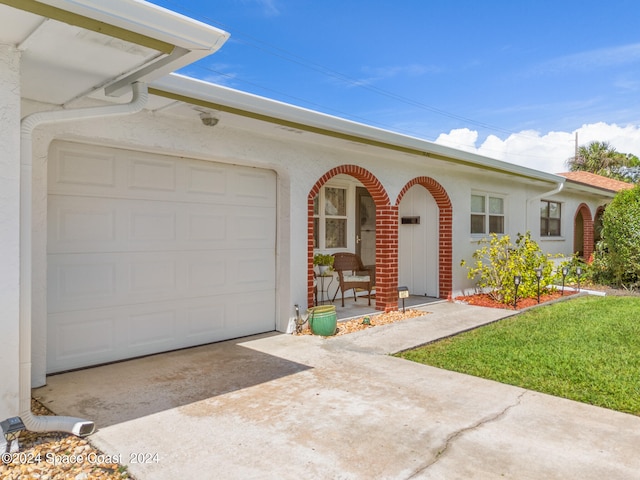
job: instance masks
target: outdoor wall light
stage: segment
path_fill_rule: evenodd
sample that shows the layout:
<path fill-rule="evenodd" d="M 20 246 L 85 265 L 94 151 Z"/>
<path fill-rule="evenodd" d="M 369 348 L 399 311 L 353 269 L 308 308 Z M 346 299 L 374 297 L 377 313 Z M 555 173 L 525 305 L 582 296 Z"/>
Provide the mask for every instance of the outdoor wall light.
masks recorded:
<path fill-rule="evenodd" d="M 522 278 L 520 275 L 515 275 L 514 278 L 515 291 L 514 300 L 514 308 L 518 307 L 517 306 L 517 294 L 519 285 L 521 284 Z"/>
<path fill-rule="evenodd" d="M 404 286 L 401 286 L 397 288 L 398 294 L 398 298 L 402 299 L 403 313 L 404 315 L 405 311 L 405 299 L 409 297 L 409 291 L 408 287 Z"/>
<path fill-rule="evenodd" d="M 537 280 L 537 302 L 539 305 L 540 301 L 540 283 L 542 275 L 542 268 L 539 267 L 534 269 Z"/>
<path fill-rule="evenodd" d="M 580 292 L 580 276 L 581 276 L 583 272 L 581 267 L 577 265 L 576 270 L 577 282 L 578 292 Z"/>
<path fill-rule="evenodd" d="M 200 114 L 200 118 L 203 125 L 207 126 L 212 127 L 218 124 L 219 120 L 218 118 L 214 117 L 211 113 L 203 112 L 201 113 Z"/>
<path fill-rule="evenodd" d="M 5 438 L 1 439 L 4 443 L 3 453 L 7 453 L 7 447 L 11 445 L 11 451 L 17 451 L 17 440 L 21 431 L 26 429 L 26 428 L 20 417 L 12 417 L 0 422 L 0 429 Z"/>
<path fill-rule="evenodd" d="M 565 281 L 567 274 L 568 276 L 569 268 L 567 267 L 562 267 L 561 271 L 562 275 L 562 297 L 564 294 Z"/>

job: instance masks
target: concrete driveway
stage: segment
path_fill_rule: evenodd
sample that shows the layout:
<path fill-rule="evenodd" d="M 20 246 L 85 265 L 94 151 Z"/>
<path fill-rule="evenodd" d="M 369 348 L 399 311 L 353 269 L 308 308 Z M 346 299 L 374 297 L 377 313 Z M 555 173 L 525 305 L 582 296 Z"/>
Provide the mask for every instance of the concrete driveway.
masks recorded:
<path fill-rule="evenodd" d="M 423 317 L 334 338 L 268 334 L 149 357 L 50 377 L 48 384 L 33 393 L 58 414 L 79 416 L 96 421 L 99 429 L 90 440 L 107 454 L 120 456 L 136 479 L 368 479 L 629 479 L 640 478 L 640 418 L 391 357 L 391 353 L 501 318 L 510 312 L 442 302 L 423 307 L 428 313 Z"/>

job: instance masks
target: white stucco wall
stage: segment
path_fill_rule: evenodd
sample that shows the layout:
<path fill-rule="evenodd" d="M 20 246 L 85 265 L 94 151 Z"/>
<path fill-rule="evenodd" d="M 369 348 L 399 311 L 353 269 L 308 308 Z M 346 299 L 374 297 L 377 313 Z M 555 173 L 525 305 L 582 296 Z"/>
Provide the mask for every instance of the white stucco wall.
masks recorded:
<path fill-rule="evenodd" d="M 0 420 L 18 414 L 19 388 L 19 229 L 20 134 L 20 95 L 19 78 L 20 56 L 16 48 L 0 45 L 0 126 L 0 202 L 0 367 Z"/>
<path fill-rule="evenodd" d="M 354 164 L 364 167 L 380 180 L 394 204 L 403 186 L 418 176 L 431 177 L 444 187 L 453 203 L 453 279 L 454 291 L 472 286 L 472 282 L 466 278 L 466 270 L 458 265 L 461 259 L 469 259 L 477 247 L 477 240 L 470 235 L 470 196 L 472 189 L 505 196 L 506 232 L 512 236 L 530 229 L 536 239 L 539 232 L 539 204 L 537 200 L 527 206 L 527 200 L 555 188 L 551 183 L 532 184 L 528 180 L 494 173 L 368 146 L 360 146 L 337 139 L 330 139 L 310 133 L 291 132 L 274 126 L 260 135 L 249 124 L 243 129 L 228 127 L 224 118 L 213 128 L 203 126 L 196 115 L 190 120 L 144 112 L 132 116 L 61 123 L 40 128 L 36 131 L 34 149 L 34 200 L 33 371 L 33 386 L 44 384 L 46 365 L 46 258 L 47 208 L 46 161 L 51 140 L 58 139 L 166 154 L 211 161 L 273 169 L 278 175 L 277 273 L 276 314 L 278 331 L 286 331 L 289 320 L 294 314 L 294 303 L 306 308 L 307 290 L 307 196 L 313 186 L 328 170 L 341 165 Z M 563 221 L 564 240 L 552 243 L 550 250 L 570 254 L 573 242 L 573 216 L 579 202 L 569 195 Z"/>

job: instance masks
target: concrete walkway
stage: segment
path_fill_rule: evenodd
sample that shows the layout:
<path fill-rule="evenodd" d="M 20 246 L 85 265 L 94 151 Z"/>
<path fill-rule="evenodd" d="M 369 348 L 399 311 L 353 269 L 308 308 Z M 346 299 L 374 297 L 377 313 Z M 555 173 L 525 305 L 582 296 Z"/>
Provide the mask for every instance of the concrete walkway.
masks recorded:
<path fill-rule="evenodd" d="M 429 314 L 419 318 L 334 338 L 269 334 L 189 349 L 51 377 L 48 384 L 33 393 L 56 413 L 93 419 L 99 428 L 90 441 L 107 454 L 119 455 L 137 480 L 189 478 L 198 479 L 537 479 L 640 479 L 640 418 L 395 358 L 388 354 L 502 318 L 512 312 L 441 302 L 423 307 Z"/>

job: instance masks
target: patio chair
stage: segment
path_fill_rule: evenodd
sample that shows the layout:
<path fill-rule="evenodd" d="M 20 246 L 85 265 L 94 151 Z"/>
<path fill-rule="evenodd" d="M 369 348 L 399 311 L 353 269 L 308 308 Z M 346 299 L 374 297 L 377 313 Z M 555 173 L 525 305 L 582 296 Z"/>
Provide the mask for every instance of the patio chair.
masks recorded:
<path fill-rule="evenodd" d="M 347 252 L 333 253 L 334 259 L 333 269 L 338 273 L 339 286 L 342 296 L 342 307 L 344 307 L 344 297 L 345 291 L 354 289 L 354 302 L 357 298 L 356 293 L 356 288 L 368 291 L 368 305 L 371 306 L 371 291 L 373 287 L 373 275 L 371 271 L 364 267 L 361 260 L 356 254 Z M 334 296 L 334 301 L 337 294 L 337 290 Z"/>

